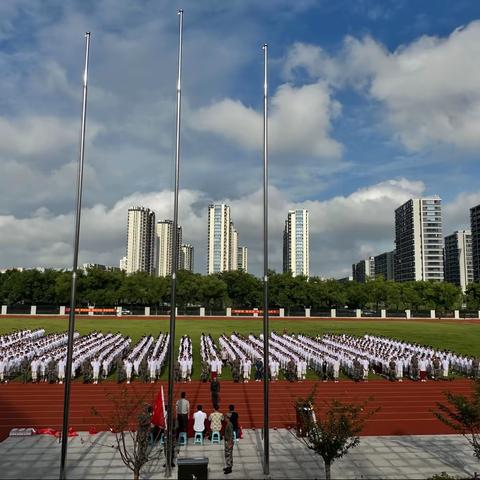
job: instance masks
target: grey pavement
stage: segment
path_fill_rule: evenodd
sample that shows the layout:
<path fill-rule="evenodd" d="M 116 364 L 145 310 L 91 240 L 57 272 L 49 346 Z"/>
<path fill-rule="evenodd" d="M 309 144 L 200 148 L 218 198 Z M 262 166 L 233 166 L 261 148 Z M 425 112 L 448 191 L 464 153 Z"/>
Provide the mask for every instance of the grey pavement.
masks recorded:
<path fill-rule="evenodd" d="M 476 471 L 480 473 L 480 463 L 473 457 L 471 447 L 461 435 L 438 435 L 434 436 L 408 436 L 362 437 L 360 445 L 332 465 L 332 479 L 424 479 L 442 472 L 462 478 L 472 477 Z M 179 458 L 205 457 L 209 458 L 209 478 L 258 479 L 324 479 L 323 460 L 305 447 L 289 430 L 272 430 L 270 436 L 270 476 L 264 476 L 262 466 L 263 457 L 261 431 L 246 430 L 243 437 L 234 448 L 234 466 L 232 475 L 224 475 L 223 446 L 206 441 L 202 446 L 193 444 L 191 438 L 188 445 L 180 448 Z M 25 478 L 58 479 L 59 469 L 60 443 L 53 437 L 37 435 L 30 437 L 10 437 L 0 444 L 0 479 Z M 133 478 L 133 474 L 123 464 L 119 454 L 114 447 L 114 434 L 105 432 L 94 435 L 83 432 L 69 440 L 67 475 L 69 479 L 91 478 L 114 479 Z M 145 467 L 141 477 L 147 479 L 164 479 L 163 457 L 160 456 Z M 176 467 L 171 478 L 178 478 Z"/>

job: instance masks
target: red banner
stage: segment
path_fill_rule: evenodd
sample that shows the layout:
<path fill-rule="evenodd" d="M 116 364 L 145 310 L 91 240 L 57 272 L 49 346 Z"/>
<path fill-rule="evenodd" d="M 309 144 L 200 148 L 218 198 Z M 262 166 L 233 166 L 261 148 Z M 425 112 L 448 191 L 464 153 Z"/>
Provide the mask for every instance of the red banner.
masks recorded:
<path fill-rule="evenodd" d="M 89 307 L 87 308 L 77 308 L 75 309 L 75 313 L 91 313 L 89 312 L 96 313 L 115 313 L 118 311 L 114 308 L 101 308 Z M 68 306 L 65 310 L 66 314 L 70 312 L 70 308 Z"/>
<path fill-rule="evenodd" d="M 255 314 L 255 313 L 259 314 L 263 314 L 263 310 L 242 310 L 236 309 L 231 311 L 232 314 Z M 268 313 L 271 314 L 276 315 L 274 314 L 279 314 L 279 310 L 277 309 L 271 309 L 273 310 L 268 310 Z"/>

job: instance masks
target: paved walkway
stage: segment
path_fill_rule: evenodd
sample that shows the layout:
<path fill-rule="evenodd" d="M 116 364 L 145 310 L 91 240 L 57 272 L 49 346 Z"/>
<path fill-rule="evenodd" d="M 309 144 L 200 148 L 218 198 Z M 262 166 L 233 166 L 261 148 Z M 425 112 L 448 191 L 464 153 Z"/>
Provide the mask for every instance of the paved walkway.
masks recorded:
<path fill-rule="evenodd" d="M 332 470 L 332 478 L 385 479 L 422 479 L 443 472 L 464 477 L 473 476 L 475 471 L 480 471 L 480 463 L 473 457 L 471 448 L 463 437 L 454 435 L 425 436 L 362 437 L 360 445 L 334 464 Z M 27 478 L 58 479 L 60 446 L 56 438 L 45 436 L 11 437 L 0 444 L 0 479 Z M 97 435 L 82 434 L 69 440 L 68 479 L 92 478 L 113 479 L 133 477 L 132 473 L 124 466 L 118 453 L 113 449 L 114 435 L 105 432 Z M 188 446 L 180 448 L 180 457 L 209 457 L 209 478 L 263 479 L 261 431 L 245 430 L 243 439 L 234 448 L 234 473 L 225 477 L 223 473 L 223 445 L 211 445 L 208 440 L 204 446 L 193 445 L 191 439 Z M 289 430 L 271 430 L 270 479 L 324 479 L 323 462 L 294 437 Z M 155 479 L 164 478 L 163 457 L 146 467 L 141 478 Z M 172 478 L 177 478 L 177 468 L 175 468 Z"/>

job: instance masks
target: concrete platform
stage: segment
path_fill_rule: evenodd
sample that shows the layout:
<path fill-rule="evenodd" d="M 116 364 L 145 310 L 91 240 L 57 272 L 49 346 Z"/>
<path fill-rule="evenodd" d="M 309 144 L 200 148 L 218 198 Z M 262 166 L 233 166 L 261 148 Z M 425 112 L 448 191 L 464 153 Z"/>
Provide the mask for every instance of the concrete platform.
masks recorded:
<path fill-rule="evenodd" d="M 360 445 L 334 464 L 332 470 L 332 478 L 353 479 L 422 479 L 443 472 L 464 477 L 472 477 L 476 471 L 480 471 L 480 463 L 473 457 L 471 448 L 462 436 L 452 435 L 422 436 L 362 437 Z M 234 447 L 234 472 L 227 476 L 223 474 L 223 445 L 212 445 L 208 440 L 203 446 L 193 445 L 192 439 L 186 447 L 181 447 L 179 457 L 209 457 L 209 478 L 260 479 L 266 478 L 279 479 L 324 479 L 323 461 L 309 450 L 287 430 L 271 430 L 270 476 L 264 477 L 262 469 L 262 444 L 261 431 L 245 430 L 243 439 Z M 59 472 L 60 445 L 57 439 L 47 436 L 11 437 L 0 444 L 0 479 L 57 479 Z M 83 432 L 69 440 L 68 470 L 67 475 L 69 479 L 99 478 L 108 479 L 133 478 L 133 474 L 124 465 L 114 447 L 114 435 L 105 432 L 94 435 Z M 156 459 L 143 470 L 142 479 L 164 479 L 163 456 Z M 177 469 L 175 467 L 172 478 L 177 478 Z"/>

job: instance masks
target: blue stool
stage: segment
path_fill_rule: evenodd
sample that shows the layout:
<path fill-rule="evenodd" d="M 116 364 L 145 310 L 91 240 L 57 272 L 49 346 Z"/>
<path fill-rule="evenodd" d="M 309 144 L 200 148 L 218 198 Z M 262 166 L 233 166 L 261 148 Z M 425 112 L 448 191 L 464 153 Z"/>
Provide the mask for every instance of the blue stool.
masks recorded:
<path fill-rule="evenodd" d="M 221 443 L 220 432 L 216 431 L 214 432 L 212 432 L 211 438 L 211 442 L 212 444 L 216 443 L 220 444 Z"/>
<path fill-rule="evenodd" d="M 198 444 L 203 445 L 203 432 L 195 432 L 194 443 L 194 444 Z"/>
<path fill-rule="evenodd" d="M 188 442 L 187 437 L 187 433 L 185 432 L 180 432 L 178 440 L 179 445 L 187 445 Z"/>

